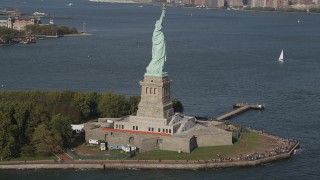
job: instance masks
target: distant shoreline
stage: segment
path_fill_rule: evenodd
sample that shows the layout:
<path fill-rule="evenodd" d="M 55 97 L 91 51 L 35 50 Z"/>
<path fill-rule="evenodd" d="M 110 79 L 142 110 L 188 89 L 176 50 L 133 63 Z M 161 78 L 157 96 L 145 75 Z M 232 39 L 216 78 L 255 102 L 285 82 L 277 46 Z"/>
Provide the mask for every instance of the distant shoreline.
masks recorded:
<path fill-rule="evenodd" d="M 143 2 L 139 2 L 131 0 L 88 0 L 91 2 L 97 2 L 112 3 L 145 3 Z"/>
<path fill-rule="evenodd" d="M 200 9 L 219 10 L 225 10 L 236 11 L 240 11 L 265 12 L 270 12 L 289 13 L 305 13 L 316 14 L 320 14 L 320 10 L 319 12 L 309 12 L 306 10 L 297 9 L 293 8 L 283 9 L 263 9 L 263 7 L 261 7 L 261 9 L 250 8 L 248 9 L 243 8 L 241 9 L 229 9 L 225 7 L 223 8 L 212 8 L 214 7 L 208 8 L 201 8 L 194 6 L 177 6 L 172 4 L 168 4 L 166 5 L 171 7 L 186 8 L 195 8 Z M 147 2 L 142 2 L 131 0 L 92 0 L 88 0 L 91 2 L 96 2 L 115 3 L 125 3 L 132 4 L 130 3 L 148 4 L 158 5 L 161 3 Z"/>

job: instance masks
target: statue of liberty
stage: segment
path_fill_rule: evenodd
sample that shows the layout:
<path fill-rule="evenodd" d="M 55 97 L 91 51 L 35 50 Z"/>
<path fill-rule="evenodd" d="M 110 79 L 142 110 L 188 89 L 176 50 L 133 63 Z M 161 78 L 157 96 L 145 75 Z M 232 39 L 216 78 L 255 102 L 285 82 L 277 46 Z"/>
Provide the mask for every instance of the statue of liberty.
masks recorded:
<path fill-rule="evenodd" d="M 162 71 L 164 67 L 164 63 L 166 60 L 166 45 L 164 33 L 162 31 L 162 25 L 165 15 L 165 2 L 162 7 L 162 13 L 159 20 L 156 21 L 152 39 L 152 59 L 147 68 L 146 67 L 146 71 L 145 75 L 150 76 L 158 76 L 162 77 L 167 75 L 167 73 Z"/>

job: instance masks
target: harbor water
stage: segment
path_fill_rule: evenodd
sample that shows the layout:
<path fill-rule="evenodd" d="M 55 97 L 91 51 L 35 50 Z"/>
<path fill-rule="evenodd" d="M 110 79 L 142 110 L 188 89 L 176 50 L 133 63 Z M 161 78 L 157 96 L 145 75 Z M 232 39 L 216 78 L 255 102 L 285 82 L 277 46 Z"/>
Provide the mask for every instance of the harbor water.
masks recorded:
<path fill-rule="evenodd" d="M 164 30 L 167 46 L 167 59 L 165 70 L 173 81 L 171 90 L 172 96 L 181 100 L 185 108 L 185 115 L 216 117 L 232 109 L 233 103 L 257 103 L 264 104 L 266 108 L 262 111 L 249 111 L 231 120 L 232 123 L 263 130 L 269 133 L 298 140 L 301 146 L 300 151 L 290 159 L 280 161 L 255 167 L 220 169 L 202 171 L 152 170 L 48 170 L 0 171 L 0 180 L 10 179 L 62 179 L 71 180 L 80 179 L 241 179 L 320 179 L 320 143 L 319 138 L 320 118 L 320 69 L 320 15 L 307 13 L 287 13 L 219 10 L 168 7 L 164 23 Z M 0 90 L 69 90 L 89 92 L 99 92 L 112 91 L 130 96 L 140 94 L 139 83 L 151 58 L 151 39 L 155 22 L 161 14 L 161 7 L 148 4 L 131 4 L 97 3 L 86 0 L 30 0 L 16 2 L 17 8 L 24 13 L 44 12 L 54 16 L 55 24 L 75 27 L 93 35 L 38 40 L 36 44 L 0 46 Z M 0 8 L 13 7 L 14 3 L 10 0 L 1 0 Z M 278 58 L 282 49 L 284 50 L 284 63 L 278 63 Z M 49 19 L 42 18 L 42 23 L 49 23 Z"/>

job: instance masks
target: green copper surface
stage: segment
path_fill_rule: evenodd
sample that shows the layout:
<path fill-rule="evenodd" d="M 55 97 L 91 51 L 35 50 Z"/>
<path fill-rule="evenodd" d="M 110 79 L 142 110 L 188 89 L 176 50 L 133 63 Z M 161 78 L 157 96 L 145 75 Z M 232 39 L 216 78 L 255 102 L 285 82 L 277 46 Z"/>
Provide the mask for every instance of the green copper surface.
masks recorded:
<path fill-rule="evenodd" d="M 165 72 L 163 72 L 164 64 L 166 60 L 166 45 L 164 33 L 162 31 L 162 26 L 165 15 L 165 4 L 163 4 L 162 9 L 162 13 L 159 20 L 156 21 L 152 39 L 152 59 L 148 66 L 146 70 L 145 76 L 152 76 L 161 77 L 169 75 Z"/>

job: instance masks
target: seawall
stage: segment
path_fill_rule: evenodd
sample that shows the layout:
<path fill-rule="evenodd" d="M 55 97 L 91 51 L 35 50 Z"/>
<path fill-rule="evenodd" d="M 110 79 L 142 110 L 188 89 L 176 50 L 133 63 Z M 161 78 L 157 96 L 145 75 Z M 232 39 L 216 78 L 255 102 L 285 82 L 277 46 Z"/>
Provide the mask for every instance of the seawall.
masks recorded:
<path fill-rule="evenodd" d="M 103 166 L 103 164 L 77 164 L 57 163 L 47 163 L 43 164 L 43 163 L 36 164 L 32 164 L 24 163 L 26 164 L 18 163 L 20 164 L 11 165 L 13 164 L 7 165 L 0 165 L 0 170 L 5 169 L 16 169 L 20 170 L 29 169 L 104 169 Z"/>
<path fill-rule="evenodd" d="M 22 162 L 24 161 L 16 162 L 0 162 L 0 170 L 7 169 L 183 169 L 187 170 L 191 169 L 193 170 L 208 169 L 220 168 L 239 167 L 245 167 L 254 166 L 262 164 L 268 163 L 279 160 L 289 158 L 294 154 L 295 149 L 299 148 L 299 144 L 298 142 L 286 153 L 279 154 L 274 156 L 261 159 L 249 161 L 233 161 L 201 160 L 160 160 L 162 161 L 156 160 L 87 160 L 83 161 L 81 160 L 77 160 L 70 162 L 64 162 L 42 161 Z"/>

